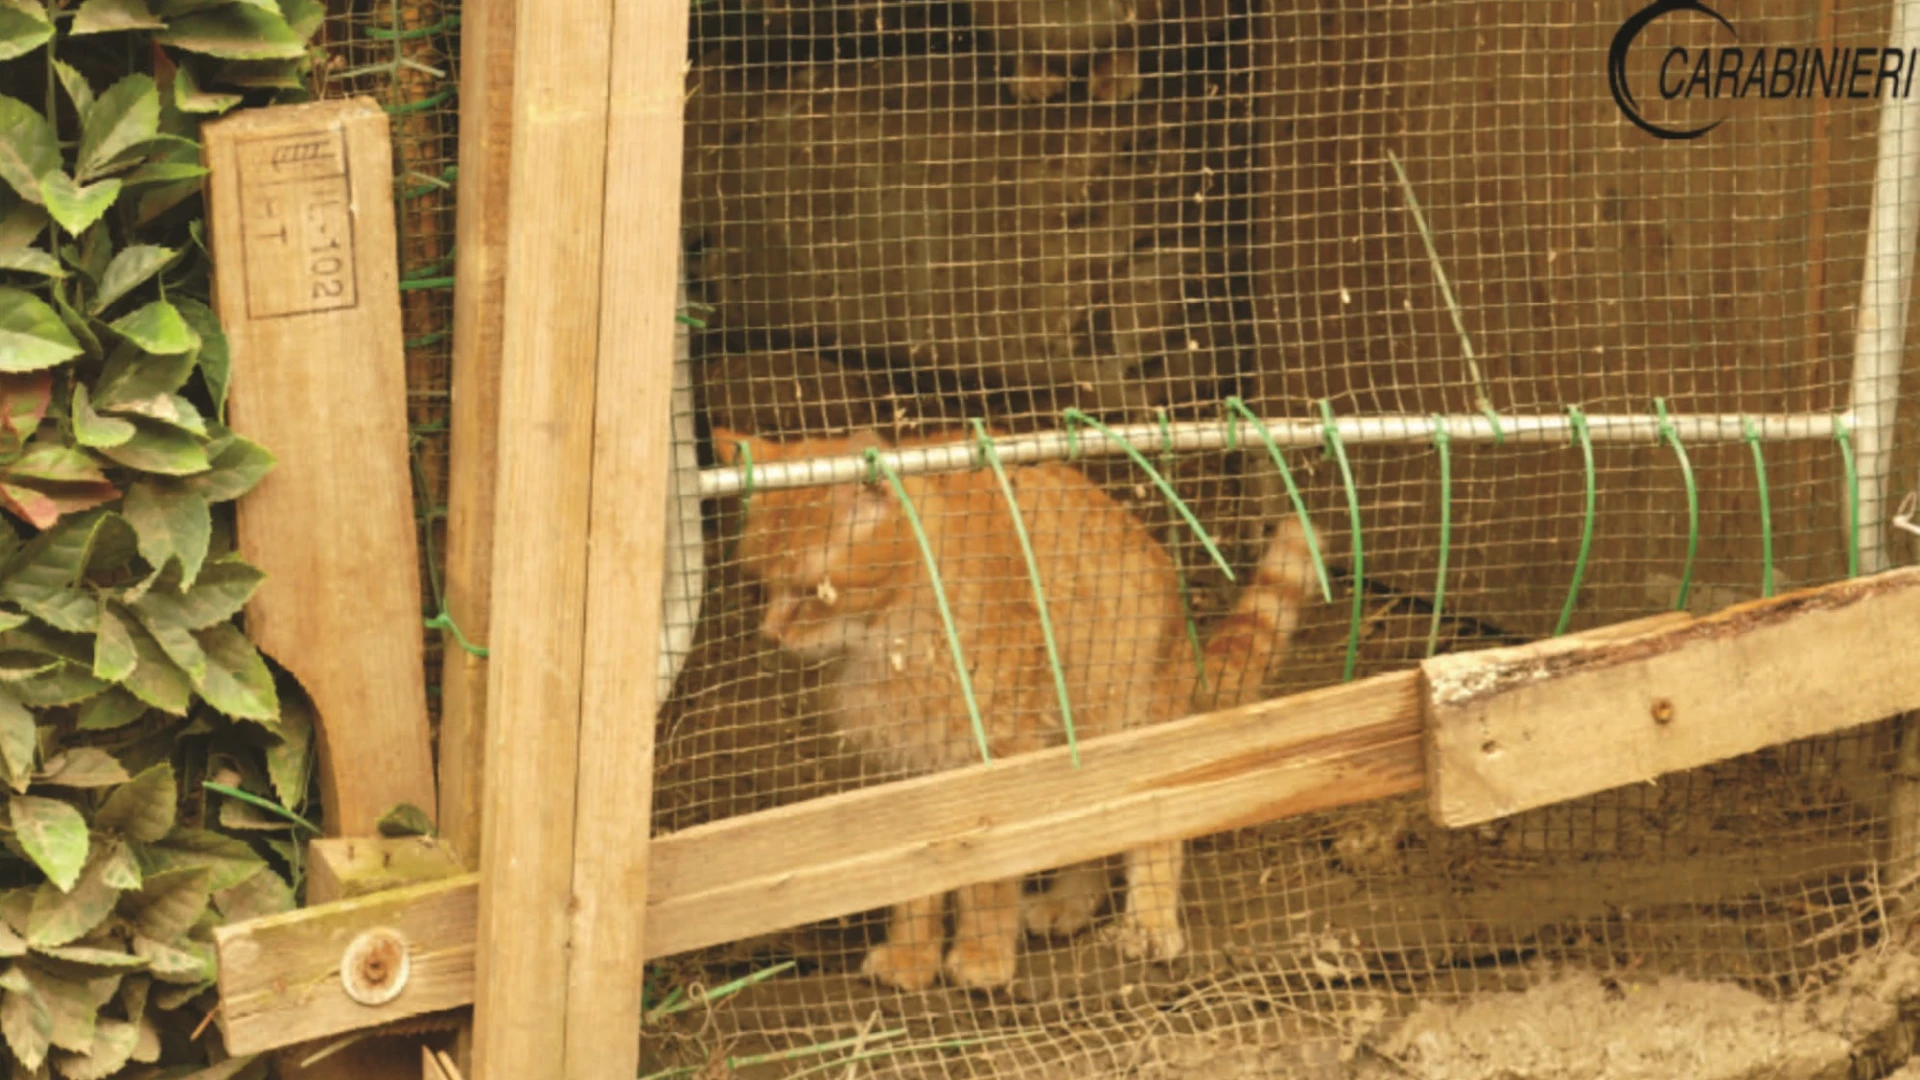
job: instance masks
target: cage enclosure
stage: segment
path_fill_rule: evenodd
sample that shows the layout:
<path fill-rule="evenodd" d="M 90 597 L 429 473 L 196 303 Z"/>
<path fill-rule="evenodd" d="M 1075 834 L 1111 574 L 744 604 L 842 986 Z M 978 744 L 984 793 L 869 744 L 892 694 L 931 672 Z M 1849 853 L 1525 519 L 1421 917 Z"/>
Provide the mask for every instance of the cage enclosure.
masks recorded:
<path fill-rule="evenodd" d="M 1919 144 L 1904 80 L 1916 24 L 1909 4 L 1748 2 L 1734 8 L 1488 2 L 1286 5 L 1261 1 L 716 0 L 693 7 L 685 120 L 683 268 L 692 388 L 675 444 L 705 467 L 669 516 L 669 547 L 700 552 L 704 589 L 669 615 L 677 676 L 659 718 L 653 817 L 657 836 L 970 760 L 987 744 L 1057 744 L 1136 714 L 1108 692 L 1148 669 L 1197 668 L 1199 690 L 1176 715 L 1406 669 L 1435 654 L 1532 641 L 1677 609 L 1698 613 L 1911 560 L 1910 542 L 1885 524 L 1912 479 L 1906 326 Z M 873 1076 L 1883 1076 L 1909 1054 L 1895 1021 L 1914 984 L 1897 910 L 1913 882 L 1898 858 L 1915 806 L 1901 794 L 1904 729 L 1890 721 L 1460 830 L 1437 828 L 1412 796 L 1209 835 L 1187 844 L 1179 956 L 1126 955 L 1137 867 L 1118 859 L 959 894 L 955 908 L 852 915 L 657 960 L 653 986 L 729 988 L 708 1005 L 648 1013 L 645 1073 L 805 1075 L 839 1062 Z M 1259 689 L 1223 686 L 1215 651 L 1283 522 L 1305 518 L 1318 545 L 1294 574 L 1298 628 Z M 1004 936 L 1008 904 L 1041 911 L 1085 888 L 1094 914 L 1024 931 L 1012 977 L 972 988 L 956 960 L 934 981 L 867 960 L 901 934 Z"/>

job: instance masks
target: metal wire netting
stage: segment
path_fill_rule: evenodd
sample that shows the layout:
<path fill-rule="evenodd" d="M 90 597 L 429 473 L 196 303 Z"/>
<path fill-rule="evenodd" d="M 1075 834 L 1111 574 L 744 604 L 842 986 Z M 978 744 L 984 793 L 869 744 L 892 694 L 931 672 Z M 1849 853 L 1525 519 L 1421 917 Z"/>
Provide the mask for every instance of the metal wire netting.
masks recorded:
<path fill-rule="evenodd" d="M 900 0 L 714 0 L 694 8 L 684 201 L 689 334 L 682 442 L 751 491 L 710 498 L 682 575 L 673 689 L 661 716 L 654 812 L 663 833 L 965 761 L 1063 740 L 1059 669 L 1079 739 L 1248 696 L 1212 652 L 1292 505 L 1271 459 L 1241 425 L 1232 450 L 1145 452 L 1201 527 L 1192 529 L 1139 462 L 1101 453 L 1011 474 L 1052 619 L 1050 653 L 1007 501 L 977 450 L 962 470 L 788 489 L 764 482 L 781 463 L 892 446 L 972 440 L 975 417 L 1007 436 L 1124 426 L 1221 422 L 1233 397 L 1274 423 L 1386 417 L 1645 418 L 1641 437 L 1542 441 L 1455 438 L 1442 456 L 1425 438 L 1347 443 L 1351 486 L 1324 444 L 1284 452 L 1325 550 L 1331 597 L 1309 576 L 1292 647 L 1257 692 L 1273 696 L 1408 667 L 1431 652 L 1516 643 L 1686 606 L 1695 612 L 1847 574 L 1849 476 L 1831 418 L 1848 410 L 1879 117 L 1876 100 L 1647 104 L 1666 124 L 1729 115 L 1705 140 L 1659 144 L 1626 124 L 1607 91 L 1607 46 L 1629 9 L 1599 2 L 1282 5 L 1259 0 L 1123 4 Z M 1854 994 L 1884 971 L 1909 808 L 1893 780 L 1898 730 L 1886 724 L 1453 833 L 1433 827 L 1411 797 L 1190 842 L 1178 902 L 1186 946 L 1171 963 L 1127 955 L 1165 893 L 1123 859 L 886 913 L 852 916 L 662 961 L 649 975 L 658 989 L 751 984 L 708 1007 L 649 1017 L 647 1067 L 660 1075 L 1093 1076 L 1498 1076 L 1819 1074 L 1782 1002 Z M 1888 31 L 1886 3 L 1743 4 L 1736 21 L 1743 44 L 1877 43 Z M 1682 439 L 1695 485 L 1651 427 L 1658 400 L 1672 417 L 1800 417 L 1799 435 Z M 1629 74 L 1649 87 L 1665 49 L 1712 39 L 1684 17 L 1648 31 Z M 1502 1023 L 1603 1049 L 1524 1057 L 1472 1009 L 1491 1001 Z M 1696 1026 L 1661 1044 L 1646 1016 L 1618 1003 L 1651 986 Z M 1906 1053 L 1839 1040 L 1875 1076 Z M 1055 919 L 1053 936 L 1020 932 L 1015 907 Z M 1168 705 L 1210 660 L 1202 692 Z M 1902 445 L 1911 445 L 1913 397 L 1902 395 Z"/>
<path fill-rule="evenodd" d="M 456 168 L 459 4 L 453 0 L 330 0 L 328 17 L 315 41 L 326 53 L 314 72 L 314 89 L 318 98 L 369 97 L 391 116 L 395 193 L 411 442 L 422 565 L 423 609 L 429 616 L 440 613 L 447 497 Z M 440 670 L 441 633 L 423 631 L 429 672 Z M 438 681 L 430 679 L 430 713 L 438 717 Z"/>

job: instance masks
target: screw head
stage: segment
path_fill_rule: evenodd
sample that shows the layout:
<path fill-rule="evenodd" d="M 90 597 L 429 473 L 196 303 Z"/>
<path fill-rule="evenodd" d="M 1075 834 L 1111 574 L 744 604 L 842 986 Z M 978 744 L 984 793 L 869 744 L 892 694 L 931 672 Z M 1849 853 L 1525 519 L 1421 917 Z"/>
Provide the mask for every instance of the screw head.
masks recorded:
<path fill-rule="evenodd" d="M 1657 724 L 1664 725 L 1670 724 L 1674 720 L 1675 711 L 1674 706 L 1670 699 L 1658 698 L 1653 701 L 1650 708 L 1651 717 Z"/>
<path fill-rule="evenodd" d="M 392 1001 L 404 990 L 410 976 L 410 951 L 404 936 L 389 928 L 377 928 L 361 933 L 349 944 L 342 957 L 340 971 L 343 988 L 351 999 L 363 1005 L 376 1006 Z"/>

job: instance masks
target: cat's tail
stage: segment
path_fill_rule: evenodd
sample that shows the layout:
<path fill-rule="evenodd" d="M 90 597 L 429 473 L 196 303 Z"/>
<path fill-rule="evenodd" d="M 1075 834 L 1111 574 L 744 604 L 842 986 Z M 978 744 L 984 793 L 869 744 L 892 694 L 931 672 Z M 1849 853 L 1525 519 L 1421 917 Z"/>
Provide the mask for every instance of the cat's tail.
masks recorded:
<path fill-rule="evenodd" d="M 1308 593 L 1315 583 L 1311 552 L 1299 519 L 1290 516 L 1282 521 L 1251 581 L 1244 588 L 1231 612 L 1215 626 L 1204 645 L 1204 672 L 1193 693 L 1193 706 L 1201 711 L 1231 707 L 1259 699 L 1264 682 L 1286 651 Z"/>

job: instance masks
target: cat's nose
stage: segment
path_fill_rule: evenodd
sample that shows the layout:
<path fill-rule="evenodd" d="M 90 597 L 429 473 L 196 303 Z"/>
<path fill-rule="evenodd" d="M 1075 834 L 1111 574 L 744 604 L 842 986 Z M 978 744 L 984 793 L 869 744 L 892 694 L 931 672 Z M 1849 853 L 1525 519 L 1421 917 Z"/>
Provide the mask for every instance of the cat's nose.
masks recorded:
<path fill-rule="evenodd" d="M 759 627 L 759 633 L 766 640 L 778 642 L 791 622 L 795 606 L 792 601 L 784 599 L 775 599 L 768 602 L 765 615 Z"/>

